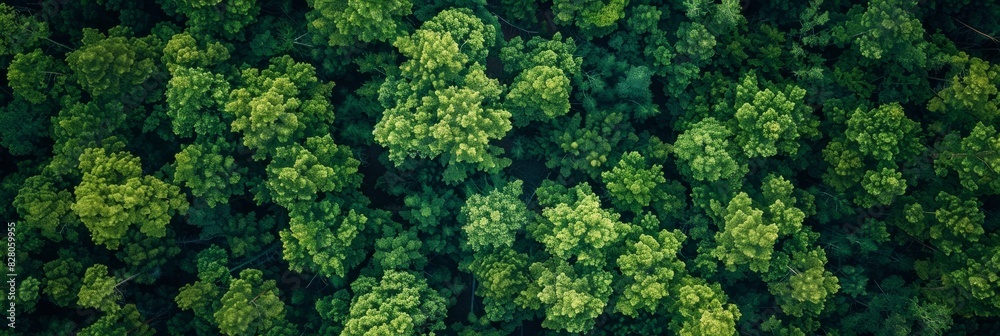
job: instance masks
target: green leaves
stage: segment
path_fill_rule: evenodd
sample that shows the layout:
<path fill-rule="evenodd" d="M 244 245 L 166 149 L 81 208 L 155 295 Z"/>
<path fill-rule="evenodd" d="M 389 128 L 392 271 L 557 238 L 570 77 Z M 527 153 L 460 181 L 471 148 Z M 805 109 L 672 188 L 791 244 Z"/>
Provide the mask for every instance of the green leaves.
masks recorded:
<path fill-rule="evenodd" d="M 620 215 L 602 209 L 600 201 L 587 184 L 582 184 L 568 190 L 567 197 L 573 201 L 556 203 L 542 210 L 542 220 L 528 229 L 536 239 L 545 245 L 547 251 L 553 255 L 564 260 L 573 257 L 580 264 L 599 267 L 604 265 L 604 249 L 616 243 L 624 233 L 630 230 L 629 225 L 619 221 Z"/>
<path fill-rule="evenodd" d="M 774 245 L 778 237 L 778 226 L 772 223 L 763 223 L 763 211 L 754 208 L 748 195 L 741 192 L 730 201 L 726 209 L 724 220 L 724 226 L 715 236 L 717 247 L 710 253 L 724 263 L 729 270 L 735 270 L 737 266 L 748 265 L 751 271 L 766 272 L 769 267 Z"/>
<path fill-rule="evenodd" d="M 546 263 L 535 263 L 531 265 L 530 270 L 535 282 L 527 291 L 537 298 L 543 306 L 545 311 L 545 319 L 542 323 L 543 327 L 551 329 L 561 329 L 573 333 L 585 332 L 593 328 L 595 319 L 602 313 L 609 297 L 612 292 L 612 274 L 603 271 L 580 273 L 564 261 L 551 260 Z"/>
<path fill-rule="evenodd" d="M 229 85 L 221 74 L 213 74 L 200 68 L 190 68 L 177 66 L 173 72 L 173 76 L 167 84 L 166 101 L 169 107 L 167 113 L 171 118 L 174 134 L 186 137 L 190 137 L 196 134 L 203 135 L 224 135 L 228 129 L 222 121 L 231 122 L 231 118 L 220 113 L 226 101 L 229 91 Z"/>
<path fill-rule="evenodd" d="M 663 167 L 659 165 L 647 166 L 646 161 L 638 152 L 629 152 L 624 155 L 619 163 L 612 170 L 604 172 L 601 176 L 604 180 L 608 190 L 612 197 L 612 201 L 618 208 L 638 213 L 656 198 L 665 197 L 664 192 L 658 187 L 666 183 L 662 171 Z"/>
<path fill-rule="evenodd" d="M 942 143 L 943 150 L 934 162 L 936 175 L 945 176 L 950 169 L 956 171 L 962 186 L 971 191 L 986 193 L 1000 193 L 1000 138 L 994 126 L 977 123 L 969 135 L 961 139 L 959 134 L 953 133 L 945 137 Z"/>
<path fill-rule="evenodd" d="M 246 269 L 240 272 L 239 278 L 232 281 L 228 289 L 221 299 L 222 307 L 213 315 L 222 333 L 228 335 L 252 335 L 268 330 L 285 316 L 285 307 L 278 295 L 278 291 L 275 280 L 264 280 L 262 271 L 254 269 Z"/>
<path fill-rule="evenodd" d="M 968 113 L 976 117 L 977 121 L 989 122 L 1000 116 L 1000 93 L 997 86 L 1000 82 L 1000 66 L 996 65 L 975 57 L 970 57 L 966 71 L 961 75 L 955 75 L 950 81 L 949 85 L 939 92 L 928 102 L 927 109 L 931 111 L 957 115 L 950 118 L 954 118 L 964 113 Z"/>
<path fill-rule="evenodd" d="M 684 271 L 684 262 L 680 261 L 677 254 L 685 237 L 680 231 L 672 231 L 662 230 L 655 236 L 641 234 L 636 242 L 625 243 L 629 251 L 618 257 L 617 263 L 622 275 L 626 277 L 626 284 L 622 296 L 616 304 L 615 310 L 631 317 L 636 317 L 641 309 L 654 314 L 666 299 Z"/>
<path fill-rule="evenodd" d="M 445 329 L 443 321 L 446 311 L 445 299 L 436 291 L 427 287 L 426 280 L 408 272 L 396 271 L 388 271 L 378 280 L 363 276 L 350 285 L 356 295 L 351 303 L 349 314 L 342 335 L 379 335 L 424 334 Z"/>
<path fill-rule="evenodd" d="M 295 207 L 289 215 L 291 219 L 288 229 L 280 231 L 280 235 L 284 249 L 283 258 L 289 262 L 290 270 L 315 272 L 326 277 L 344 277 L 349 267 L 359 260 L 358 251 L 352 251 L 353 241 L 363 229 L 368 218 L 352 209 L 344 213 L 338 205 L 327 200 Z"/>
<path fill-rule="evenodd" d="M 386 109 L 373 132 L 376 142 L 389 149 L 389 158 L 399 167 L 407 157 L 441 158 L 446 167 L 444 179 L 448 183 L 456 183 L 466 177 L 466 167 L 494 173 L 509 165 L 510 161 L 499 157 L 503 150 L 490 144 L 491 140 L 502 138 L 512 127 L 510 122 L 511 114 L 498 105 L 503 89 L 496 80 L 486 77 L 485 68 L 481 65 L 496 38 L 494 27 L 485 25 L 468 10 L 444 10 L 410 36 L 398 38 L 395 45 L 408 60 L 401 65 L 399 77 L 388 77 L 380 89 L 379 100 Z"/>
<path fill-rule="evenodd" d="M 735 323 L 741 315 L 737 307 L 733 304 L 726 304 L 727 298 L 718 284 L 709 284 L 698 278 L 684 277 L 678 289 L 677 300 L 673 302 L 677 317 L 670 322 L 671 330 L 681 335 L 730 335 L 735 333 Z"/>
<path fill-rule="evenodd" d="M 927 58 L 925 51 L 928 43 L 923 39 L 924 31 L 920 20 L 911 13 L 918 3 L 913 0 L 873 0 L 868 3 L 867 9 L 863 13 L 852 18 L 847 24 L 846 33 L 842 33 L 837 37 L 843 41 L 854 43 L 864 57 L 876 60 L 891 56 L 907 69 L 924 66 Z"/>
<path fill-rule="evenodd" d="M 69 234 L 67 238 L 71 240 L 77 240 L 72 230 L 66 231 L 64 227 L 79 225 L 79 220 L 71 210 L 71 206 L 73 202 L 73 197 L 71 193 L 65 190 L 60 190 L 56 188 L 52 177 L 43 174 L 28 178 L 23 185 L 14 201 L 14 205 L 18 210 L 19 214 L 23 217 L 27 226 L 37 228 L 42 235 L 54 241 L 62 241 L 64 231 Z"/>
<path fill-rule="evenodd" d="M 232 132 L 243 132 L 243 143 L 249 148 L 257 150 L 255 158 L 274 153 L 277 148 L 296 142 L 306 137 L 327 135 L 334 118 L 333 109 L 328 99 L 333 83 L 322 83 L 316 77 L 315 68 L 307 63 L 298 63 L 288 56 L 273 58 L 266 70 L 247 69 L 242 72 L 242 78 L 244 85 L 230 92 L 228 101 L 225 105 L 225 111 L 233 116 Z"/>
<path fill-rule="evenodd" d="M 553 11 L 556 21 L 562 24 L 568 24 L 572 23 L 584 30 L 593 30 L 596 28 L 605 28 L 615 24 L 619 20 L 624 18 L 624 8 L 628 4 L 628 0 L 555 0 L 553 3 Z"/>
<path fill-rule="evenodd" d="M 873 110 L 856 109 L 850 116 L 847 122 L 848 129 L 845 133 L 848 139 L 858 144 L 858 148 L 861 153 L 879 160 L 891 162 L 908 153 L 918 152 L 920 149 L 918 144 L 906 141 L 906 139 L 912 139 L 920 129 L 917 123 L 907 118 L 900 104 L 883 105 Z"/>
<path fill-rule="evenodd" d="M 314 40 L 336 47 L 342 47 L 351 46 L 355 41 L 368 42 L 390 42 L 406 30 L 406 25 L 400 20 L 411 13 L 412 4 L 410 0 L 395 0 L 372 2 L 344 0 L 311 0 L 307 3 L 314 9 L 306 14 L 309 21 L 309 28 L 317 33 Z"/>
<path fill-rule="evenodd" d="M 804 105 L 803 99 L 806 93 L 803 89 L 791 85 L 785 92 L 776 92 L 769 88 L 762 90 L 758 88 L 756 76 L 751 72 L 737 88 L 735 108 L 736 123 L 739 130 L 736 134 L 737 142 L 748 158 L 774 156 L 780 152 L 792 156 L 796 155 L 799 147 L 798 138 L 804 134 L 818 134 L 816 121 L 809 118 L 811 113 Z"/>
<path fill-rule="evenodd" d="M 187 17 L 187 25 L 192 31 L 202 34 L 218 34 L 230 38 L 234 37 L 246 26 L 254 22 L 261 8 L 255 0 L 185 0 L 166 4 L 165 9 L 169 12 L 175 11 Z"/>
<path fill-rule="evenodd" d="M 268 178 L 265 184 L 270 192 L 270 198 L 276 203 L 290 209 L 294 207 L 296 203 L 312 201 L 321 192 L 348 190 L 355 188 L 360 181 L 360 176 L 354 175 L 358 172 L 359 161 L 353 158 L 353 153 L 345 146 L 339 146 L 334 143 L 330 136 L 326 135 L 322 137 L 311 137 L 307 139 L 305 145 L 294 144 L 290 146 L 277 148 L 272 162 L 267 166 Z"/>
<path fill-rule="evenodd" d="M 519 198 L 522 193 L 522 181 L 516 180 L 501 188 L 494 190 L 485 195 L 475 194 L 468 198 L 461 211 L 461 220 L 466 224 L 462 227 L 468 238 L 467 245 L 474 251 L 493 249 L 499 250 L 512 247 L 517 233 L 525 228 L 529 220 L 533 217 L 524 203 Z"/>
<path fill-rule="evenodd" d="M 117 287 L 125 281 L 120 282 L 114 277 L 108 275 L 108 269 L 106 265 L 97 264 L 87 269 L 83 279 L 83 283 L 79 293 L 79 298 L 78 303 L 81 307 L 90 308 L 94 308 L 109 313 L 113 313 L 119 310 L 121 307 L 117 302 L 120 296 L 120 291 Z"/>
<path fill-rule="evenodd" d="M 71 207 L 91 233 L 94 243 L 104 245 L 109 249 L 117 249 L 122 239 L 131 227 L 138 227 L 143 234 L 154 237 L 163 237 L 166 233 L 166 226 L 174 214 L 187 212 L 188 204 L 176 186 L 170 185 L 152 176 L 144 176 L 138 159 L 130 154 L 121 152 L 109 154 L 103 149 L 86 149 L 81 156 L 79 168 L 83 173 L 83 180 L 75 190 L 76 200 Z"/>
<path fill-rule="evenodd" d="M 787 267 L 789 274 L 786 281 L 768 284 L 769 291 L 776 296 L 776 300 L 786 314 L 800 318 L 807 313 L 814 316 L 820 314 L 824 307 L 825 302 L 840 289 L 838 278 L 823 268 L 827 261 L 825 253 L 820 248 L 803 253 L 793 252 L 791 256 L 792 263 Z M 774 272 L 783 273 L 787 270 L 775 269 Z"/>
<path fill-rule="evenodd" d="M 131 86 L 141 84 L 154 72 L 156 67 L 152 57 L 156 52 L 149 38 L 139 39 L 125 37 L 122 29 L 112 30 L 110 36 L 106 36 L 95 29 L 84 29 L 83 46 L 67 55 L 66 61 L 70 69 L 74 71 L 80 85 L 94 95 L 108 95 L 112 96 L 127 92 Z"/>
<path fill-rule="evenodd" d="M 897 196 L 901 196 L 905 193 L 907 185 L 900 172 L 887 168 L 883 168 L 875 171 L 870 170 L 865 173 L 861 181 L 861 185 L 869 194 L 860 196 L 855 200 L 858 204 L 864 207 L 869 207 L 876 204 L 887 205 Z"/>
<path fill-rule="evenodd" d="M 686 131 L 678 136 L 674 146 L 674 152 L 678 158 L 678 169 L 685 175 L 695 180 L 712 182 L 722 179 L 731 179 L 740 177 L 746 173 L 747 167 L 745 163 L 740 163 L 735 156 L 736 150 L 733 143 L 728 140 L 732 135 L 732 131 L 714 118 L 709 117 L 694 124 Z"/>
<path fill-rule="evenodd" d="M 561 69 L 549 66 L 536 66 L 525 71 L 516 77 L 506 97 L 509 109 L 515 113 L 514 122 L 516 126 L 522 127 L 533 121 L 545 121 L 568 113 L 570 109 L 569 97 L 570 93 L 570 82 Z"/>
<path fill-rule="evenodd" d="M 176 155 L 174 183 L 183 183 L 192 190 L 192 194 L 197 197 L 204 197 L 210 207 L 220 204 L 226 203 L 231 195 L 243 193 L 241 179 L 241 175 L 245 173 L 246 169 L 237 167 L 233 158 L 224 154 L 228 149 L 228 144 L 224 142 L 208 145 L 194 144 L 186 146 Z"/>

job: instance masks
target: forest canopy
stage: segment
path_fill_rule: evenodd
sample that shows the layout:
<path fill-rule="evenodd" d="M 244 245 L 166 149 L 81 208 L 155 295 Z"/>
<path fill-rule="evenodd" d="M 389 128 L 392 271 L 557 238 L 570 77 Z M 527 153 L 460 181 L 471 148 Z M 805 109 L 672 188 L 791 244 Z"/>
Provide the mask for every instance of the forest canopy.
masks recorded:
<path fill-rule="evenodd" d="M 17 312 L 0 334 L 65 335 L 567 335 L 978 335 L 1000 329 L 1000 2 L 959 0 L 683 0 L 155 0 L 43 0 L 0 2 L 0 214 L 9 231 L 9 264 L 15 287 L 3 304 Z"/>

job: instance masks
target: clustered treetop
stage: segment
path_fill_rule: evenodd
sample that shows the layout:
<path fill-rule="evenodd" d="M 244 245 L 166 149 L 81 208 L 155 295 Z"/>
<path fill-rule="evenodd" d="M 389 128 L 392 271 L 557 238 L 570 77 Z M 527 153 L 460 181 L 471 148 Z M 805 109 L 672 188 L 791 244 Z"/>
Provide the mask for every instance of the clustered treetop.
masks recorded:
<path fill-rule="evenodd" d="M 989 334 L 1000 309 L 1000 56 L 996 49 L 1000 4 L 989 1 L 897 0 L 836 1 L 638 0 L 156 0 L 45 1 L 0 3 L 0 170 L 0 218 L 15 225 L 17 294 L 17 330 L 30 334 L 135 335 L 508 335 L 512 334 L 685 335 L 814 335 Z"/>

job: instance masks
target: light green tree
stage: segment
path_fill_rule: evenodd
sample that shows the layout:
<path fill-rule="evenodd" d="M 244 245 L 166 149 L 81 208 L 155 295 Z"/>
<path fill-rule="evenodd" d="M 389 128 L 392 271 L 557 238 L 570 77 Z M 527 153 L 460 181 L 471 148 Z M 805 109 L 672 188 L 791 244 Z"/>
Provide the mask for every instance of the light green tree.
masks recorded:
<path fill-rule="evenodd" d="M 87 269 L 80 289 L 78 303 L 81 307 L 90 308 L 94 308 L 107 313 L 114 313 L 122 308 L 118 302 L 122 295 L 121 286 L 133 278 L 132 277 L 121 280 L 114 276 L 108 276 L 108 266 L 97 264 Z"/>
<path fill-rule="evenodd" d="M 665 304 L 666 298 L 672 296 L 671 291 L 684 273 L 685 264 L 678 257 L 678 253 L 685 238 L 684 234 L 677 230 L 673 231 L 662 230 L 655 236 L 642 234 L 636 241 L 626 243 L 627 251 L 617 258 L 617 264 L 625 280 L 623 285 L 624 289 L 615 306 L 616 311 L 635 318 L 642 309 L 649 313 L 654 313 Z"/>
<path fill-rule="evenodd" d="M 309 21 L 309 29 L 315 32 L 314 42 L 337 47 L 350 46 L 357 41 L 364 42 L 390 42 L 405 31 L 407 25 L 401 20 L 411 13 L 412 4 L 410 0 L 363 1 L 357 0 L 308 0 L 308 4 L 313 10 L 307 13 L 306 17 Z"/>
<path fill-rule="evenodd" d="M 80 157 L 79 169 L 83 172 L 82 182 L 75 189 L 76 200 L 71 208 L 90 231 L 94 242 L 105 246 L 110 249 L 117 249 L 131 227 L 138 227 L 143 234 L 153 237 L 163 237 L 166 233 L 166 227 L 174 214 L 185 213 L 188 207 L 188 201 L 181 195 L 178 187 L 168 184 L 152 176 L 143 175 L 139 159 L 126 152 L 107 153 L 103 148 L 85 150 Z"/>
<path fill-rule="evenodd" d="M 941 151 L 934 162 L 936 175 L 946 176 L 949 170 L 955 171 L 962 186 L 971 191 L 983 193 L 1000 193 L 1000 136 L 993 125 L 988 125 L 978 122 L 968 136 L 962 138 L 957 132 L 949 134 L 942 142 Z"/>
<path fill-rule="evenodd" d="M 928 103 L 927 108 L 931 111 L 943 113 L 947 115 L 960 115 L 966 113 L 971 114 L 981 121 L 988 123 L 1000 116 L 1000 92 L 997 87 L 1000 83 L 1000 65 L 992 64 L 982 59 L 961 54 L 967 61 L 967 69 L 961 74 L 957 74 L 950 80 L 949 85 L 937 93 Z"/>
<path fill-rule="evenodd" d="M 354 189 L 361 183 L 360 178 L 357 174 L 360 162 L 353 157 L 353 153 L 345 146 L 335 144 L 329 134 L 321 137 L 311 137 L 306 140 L 304 145 L 294 144 L 276 149 L 273 160 L 267 167 L 268 178 L 264 183 L 270 192 L 269 199 L 286 208 L 292 209 L 297 202 L 306 202 L 314 200 L 319 192 L 334 192 Z"/>
<path fill-rule="evenodd" d="M 243 194 L 243 176 L 248 172 L 246 168 L 237 166 L 233 157 L 229 154 L 232 149 L 230 144 L 220 139 L 214 143 L 203 144 L 199 143 L 184 146 L 182 150 L 175 155 L 175 166 L 174 182 L 187 186 L 195 197 L 203 197 L 210 207 L 228 202 L 230 196 Z"/>
<path fill-rule="evenodd" d="M 529 220 L 533 218 L 524 202 L 519 199 L 522 193 L 523 181 L 515 180 L 502 188 L 494 190 L 485 195 L 475 194 L 469 197 L 461 210 L 460 220 L 466 224 L 462 227 L 468 239 L 467 246 L 474 251 L 493 249 L 499 250 L 512 247 L 515 241 L 516 234 L 527 226 Z"/>
<path fill-rule="evenodd" d="M 529 267 L 532 278 L 536 280 L 524 293 L 538 299 L 537 302 L 544 308 L 545 318 L 542 322 L 542 326 L 549 329 L 562 330 L 573 333 L 587 332 L 593 328 L 597 317 L 602 314 L 612 292 L 611 284 L 613 279 L 612 273 L 606 271 L 580 272 L 574 267 L 561 260 L 551 259 L 544 263 L 534 263 Z"/>
<path fill-rule="evenodd" d="M 233 279 L 221 300 L 221 308 L 213 314 L 221 333 L 228 335 L 252 335 L 266 331 L 284 318 L 285 314 L 285 307 L 279 296 L 275 280 L 264 280 L 262 271 L 254 269 L 245 269 L 240 272 L 238 279 Z"/>
<path fill-rule="evenodd" d="M 733 133 L 727 126 L 713 118 L 709 117 L 694 124 L 687 130 L 678 136 L 677 141 L 673 144 L 675 154 L 678 158 L 677 165 L 681 173 L 695 180 L 709 182 L 724 179 L 732 179 L 742 177 L 748 170 L 746 163 L 741 163 L 736 156 L 735 144 L 729 141 Z"/>
<path fill-rule="evenodd" d="M 342 335 L 375 335 L 432 334 L 436 331 L 445 329 L 444 319 L 447 308 L 445 299 L 436 291 L 427 286 L 426 280 L 408 271 L 388 271 L 378 280 L 363 275 L 351 284 L 351 289 L 356 294 L 351 303 L 349 314 Z"/>
<path fill-rule="evenodd" d="M 645 158 L 637 152 L 629 152 L 624 154 L 618 164 L 609 171 L 602 172 L 602 176 L 613 203 L 620 209 L 627 210 L 638 213 L 656 199 L 665 196 L 659 186 L 666 184 L 661 165 L 655 164 L 651 166 L 647 165 Z"/>
<path fill-rule="evenodd" d="M 710 254 L 724 263 L 729 270 L 736 270 L 738 266 L 748 265 L 750 270 L 758 272 L 766 272 L 769 268 L 773 249 L 778 237 L 778 225 L 771 223 L 765 223 L 763 217 L 763 211 L 754 207 L 747 193 L 741 192 L 729 202 L 725 210 L 724 225 L 720 231 L 715 234 L 715 238 L 717 246 Z"/>
<path fill-rule="evenodd" d="M 289 264 L 290 269 L 299 272 L 315 272 L 326 277 L 345 277 L 349 268 L 354 266 L 363 256 L 353 245 L 355 239 L 364 228 L 368 218 L 354 210 L 343 211 L 336 203 L 325 200 L 298 206 L 289 213 L 290 220 L 289 228 L 279 233 L 284 249 L 283 257 Z"/>
<path fill-rule="evenodd" d="M 579 264 L 600 267 L 605 264 L 605 249 L 615 244 L 631 229 L 629 225 L 619 221 L 620 215 L 602 208 L 599 197 L 593 193 L 589 185 L 584 183 L 568 190 L 567 200 L 544 208 L 539 222 L 528 228 L 535 239 L 545 245 L 546 251 L 563 261 L 574 257 Z"/>
<path fill-rule="evenodd" d="M 670 329 L 680 335 L 700 336 L 705 335 L 731 335 L 736 334 L 735 323 L 742 316 L 738 308 L 733 303 L 726 303 L 727 297 L 718 284 L 709 284 L 702 279 L 685 276 L 681 281 L 676 290 L 676 300 L 671 304 L 677 318 L 671 319 Z"/>
<path fill-rule="evenodd" d="M 310 64 L 296 62 L 288 55 L 272 59 L 268 68 L 264 70 L 252 68 L 242 71 L 243 85 L 236 87 L 230 94 L 224 110 L 232 116 L 232 132 L 242 132 L 244 145 L 257 151 L 254 158 L 262 158 L 267 154 L 273 154 L 276 149 L 293 143 L 310 136 L 328 135 L 334 117 L 333 108 L 329 101 L 329 96 L 334 84 L 319 82 L 316 76 L 315 68 Z"/>
<path fill-rule="evenodd" d="M 439 158 L 446 167 L 444 182 L 455 183 L 464 179 L 468 168 L 489 172 L 497 172 L 511 162 L 499 156 L 504 150 L 489 143 L 503 137 L 511 128 L 510 114 L 498 102 L 503 89 L 497 80 L 486 77 L 483 65 L 490 48 L 496 41 L 495 27 L 485 24 L 467 9 L 448 9 L 424 23 L 413 35 L 398 38 L 394 44 L 401 54 L 408 59 L 400 67 L 400 75 L 388 77 L 379 90 L 379 99 L 385 109 L 373 132 L 376 142 L 389 149 L 389 159 L 399 166 L 408 158 Z"/>
<path fill-rule="evenodd" d="M 803 101 L 806 91 L 796 86 L 791 86 L 785 91 L 772 90 L 771 88 L 760 89 L 755 74 L 750 72 L 736 88 L 735 111 L 736 124 L 739 131 L 735 132 L 738 145 L 749 158 L 774 156 L 779 153 L 795 156 L 800 146 L 798 140 L 802 135 L 819 135 L 817 128 L 818 122 L 809 117 L 813 114 Z"/>

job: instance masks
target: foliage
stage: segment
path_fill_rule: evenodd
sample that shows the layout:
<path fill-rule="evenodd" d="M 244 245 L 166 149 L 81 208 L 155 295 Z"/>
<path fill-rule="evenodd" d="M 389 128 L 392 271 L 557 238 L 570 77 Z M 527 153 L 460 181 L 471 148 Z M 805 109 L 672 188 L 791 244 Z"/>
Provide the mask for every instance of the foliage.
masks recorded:
<path fill-rule="evenodd" d="M 1000 311 L 1000 147 L 1000 59 L 996 51 L 1000 6 L 991 1 L 485 0 L 156 0 L 46 0 L 0 3 L 0 216 L 8 228 L 10 274 L 17 274 L 17 330 L 42 335 L 337 335 L 562 335 L 895 335 L 992 334 Z"/>

